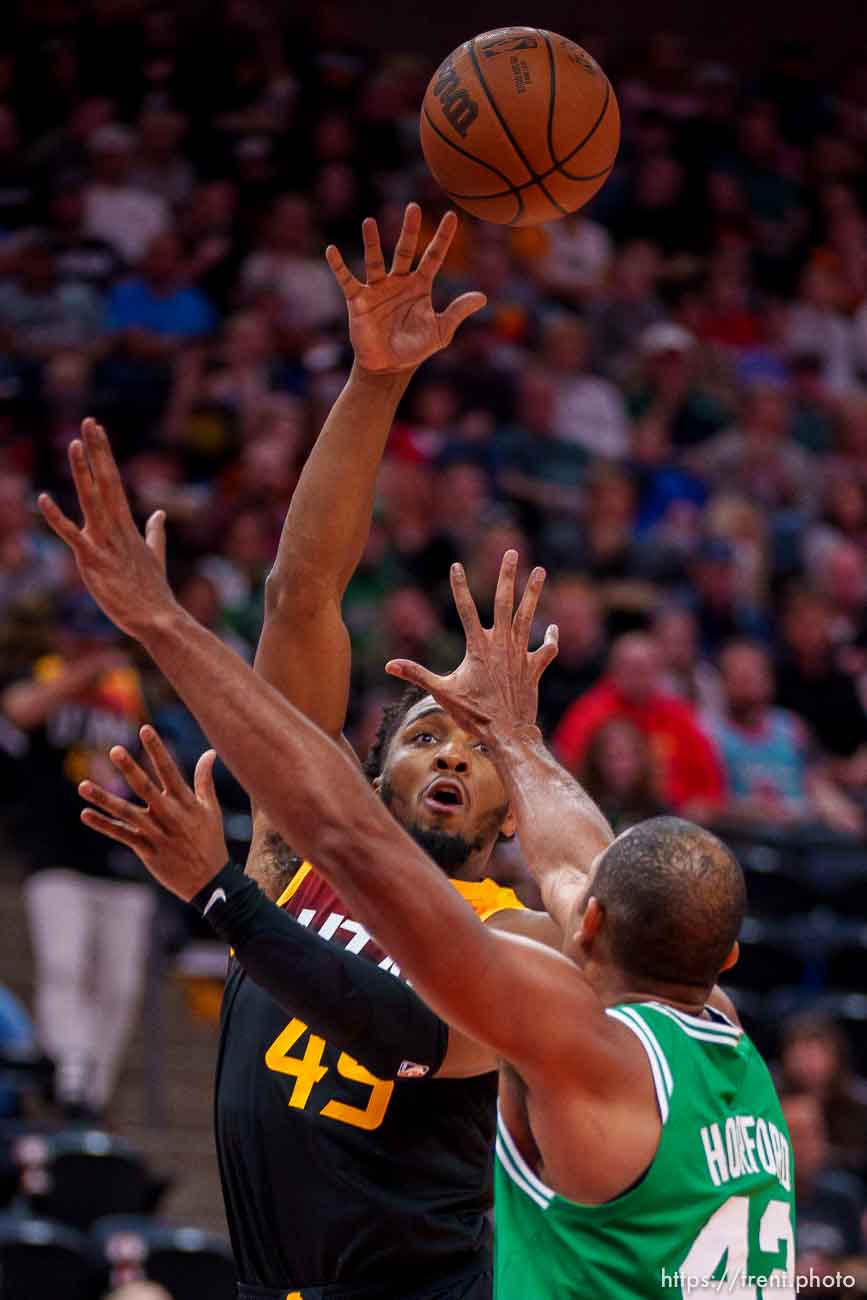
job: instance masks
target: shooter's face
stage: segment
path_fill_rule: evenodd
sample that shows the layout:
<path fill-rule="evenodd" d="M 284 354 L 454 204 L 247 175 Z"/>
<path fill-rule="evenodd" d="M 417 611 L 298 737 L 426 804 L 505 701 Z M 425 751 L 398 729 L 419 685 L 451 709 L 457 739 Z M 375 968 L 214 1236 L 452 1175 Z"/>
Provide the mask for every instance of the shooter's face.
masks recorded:
<path fill-rule="evenodd" d="M 506 791 L 483 742 L 464 730 L 429 697 L 425 697 L 408 712 L 389 749 L 379 788 L 384 801 L 400 823 L 421 839 L 428 834 L 465 841 L 467 857 L 477 850 L 492 847 L 501 831 L 510 835 L 514 829 Z M 459 865 L 454 861 L 447 863 L 426 844 L 442 866 Z"/>

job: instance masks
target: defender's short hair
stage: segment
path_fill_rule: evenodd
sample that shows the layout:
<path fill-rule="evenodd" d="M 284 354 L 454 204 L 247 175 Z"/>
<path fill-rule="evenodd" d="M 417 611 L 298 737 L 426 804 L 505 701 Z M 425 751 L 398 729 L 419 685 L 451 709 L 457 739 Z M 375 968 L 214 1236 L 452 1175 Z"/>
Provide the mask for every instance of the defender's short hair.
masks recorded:
<path fill-rule="evenodd" d="M 627 972 L 644 981 L 686 984 L 704 988 L 712 986 L 740 931 L 747 899 L 743 872 L 730 850 L 714 835 L 694 823 L 666 815 L 642 822 L 616 839 L 601 858 L 589 891 L 604 907 L 614 960 Z"/>

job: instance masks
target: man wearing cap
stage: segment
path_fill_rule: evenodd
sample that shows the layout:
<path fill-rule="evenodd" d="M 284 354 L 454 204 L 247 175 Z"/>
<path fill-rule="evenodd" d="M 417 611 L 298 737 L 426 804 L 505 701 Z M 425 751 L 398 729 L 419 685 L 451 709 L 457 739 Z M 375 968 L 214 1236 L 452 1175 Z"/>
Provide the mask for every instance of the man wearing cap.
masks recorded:
<path fill-rule="evenodd" d="M 96 1119 L 108 1101 L 140 993 L 154 899 L 131 853 L 107 841 L 81 824 L 77 784 L 83 777 L 118 782 L 106 755 L 112 744 L 136 745 L 137 729 L 147 717 L 138 673 L 121 646 L 119 634 L 83 591 L 65 601 L 57 630 L 57 652 L 37 659 L 28 678 L 8 686 L 0 700 L 6 718 L 29 737 L 26 778 L 33 795 L 24 802 L 17 843 L 30 867 L 25 893 L 36 965 L 36 1020 L 41 1045 L 56 1062 L 55 1094 L 67 1120 Z"/>
<path fill-rule="evenodd" d="M 693 378 L 693 359 L 697 341 L 694 335 L 682 325 L 672 321 L 658 321 L 647 327 L 640 337 L 639 348 L 643 364 L 643 382 L 627 401 L 630 416 L 636 421 L 652 419 L 664 422 L 677 449 L 689 448 L 702 443 L 730 424 L 732 416 L 715 395 L 699 386 Z"/>

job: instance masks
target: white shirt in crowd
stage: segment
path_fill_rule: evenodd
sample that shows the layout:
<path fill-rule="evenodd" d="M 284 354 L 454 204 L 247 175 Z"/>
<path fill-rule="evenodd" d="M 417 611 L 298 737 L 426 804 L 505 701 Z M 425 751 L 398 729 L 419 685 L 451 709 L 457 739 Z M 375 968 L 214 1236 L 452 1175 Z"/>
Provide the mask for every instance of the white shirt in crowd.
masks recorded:
<path fill-rule="evenodd" d="M 162 197 L 133 187 L 122 186 L 117 187 L 94 184 L 86 188 L 84 222 L 88 233 L 104 240 L 130 265 L 138 264 L 153 240 L 167 229 L 170 223 L 170 208 Z"/>
<path fill-rule="evenodd" d="M 242 289 L 247 296 L 262 290 L 270 290 L 279 295 L 285 306 L 287 323 L 297 328 L 317 328 L 342 318 L 345 309 L 341 293 L 328 266 L 324 261 L 304 256 L 278 254 L 262 251 L 251 255 L 244 263 L 241 274 Z"/>
<path fill-rule="evenodd" d="M 824 379 L 833 393 L 844 393 L 854 388 L 854 336 L 852 323 L 839 312 L 822 309 L 807 303 L 797 303 L 791 308 L 787 341 L 790 352 L 794 354 L 812 353 L 822 358 L 824 365 Z"/>
<path fill-rule="evenodd" d="M 621 459 L 627 454 L 629 446 L 628 418 L 624 402 L 619 390 L 607 380 L 594 376 L 583 374 L 570 378 L 561 378 L 556 381 L 557 394 L 555 402 L 554 431 L 561 440 L 580 445 L 592 456 Z"/>
<path fill-rule="evenodd" d="M 601 286 L 611 263 L 613 247 L 609 234 L 602 225 L 587 218 L 573 217 L 560 222 L 553 222 L 546 228 L 547 250 L 540 264 L 542 279 L 553 288 L 582 293 L 593 291 Z"/>

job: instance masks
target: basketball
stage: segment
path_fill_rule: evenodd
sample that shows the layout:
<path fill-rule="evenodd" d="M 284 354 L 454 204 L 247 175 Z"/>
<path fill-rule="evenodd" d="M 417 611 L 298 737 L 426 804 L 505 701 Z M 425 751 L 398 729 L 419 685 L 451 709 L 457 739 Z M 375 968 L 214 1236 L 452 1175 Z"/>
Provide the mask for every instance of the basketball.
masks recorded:
<path fill-rule="evenodd" d="M 432 174 L 453 201 L 479 219 L 516 226 L 538 225 L 558 219 L 581 208 L 599 189 L 613 168 L 620 141 L 620 116 L 615 94 L 603 70 L 585 50 L 560 35 L 530 27 L 511 27 L 487 32 L 459 46 L 441 65 L 428 85 L 422 108 L 420 129 L 423 152 Z"/>

